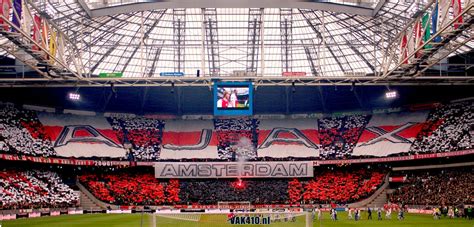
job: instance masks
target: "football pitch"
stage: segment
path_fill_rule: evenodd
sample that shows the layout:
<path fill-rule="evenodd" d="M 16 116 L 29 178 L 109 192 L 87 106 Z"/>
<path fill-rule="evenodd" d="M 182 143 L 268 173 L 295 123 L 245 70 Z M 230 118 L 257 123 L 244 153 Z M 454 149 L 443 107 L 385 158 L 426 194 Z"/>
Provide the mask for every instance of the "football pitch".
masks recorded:
<path fill-rule="evenodd" d="M 89 214 L 85 215 L 71 215 L 52 217 L 46 217 L 27 219 L 22 219 L 0 222 L 2 227 L 100 227 L 148 227 L 152 226 L 152 219 L 150 215 L 132 214 Z M 376 220 L 376 215 L 374 220 L 367 220 L 366 214 L 362 215 L 363 219 L 359 221 L 347 220 L 347 216 L 343 211 L 338 214 L 339 221 L 330 221 L 328 212 L 324 214 L 323 221 L 315 220 L 313 226 L 317 227 L 322 226 L 363 227 L 367 226 L 402 227 L 429 227 L 433 226 L 446 227 L 450 226 L 461 227 L 474 227 L 474 220 L 441 218 L 441 220 L 433 220 L 432 215 L 407 214 L 406 219 L 401 221 L 397 220 L 395 214 L 391 220 Z M 211 215 L 203 214 L 198 221 L 179 220 L 166 217 L 156 217 L 156 225 L 166 227 L 176 226 L 189 227 L 209 227 L 232 226 L 227 220 L 226 215 Z M 246 225 L 249 226 L 273 226 L 304 227 L 304 217 L 298 217 L 295 222 L 275 222 L 268 225 Z"/>

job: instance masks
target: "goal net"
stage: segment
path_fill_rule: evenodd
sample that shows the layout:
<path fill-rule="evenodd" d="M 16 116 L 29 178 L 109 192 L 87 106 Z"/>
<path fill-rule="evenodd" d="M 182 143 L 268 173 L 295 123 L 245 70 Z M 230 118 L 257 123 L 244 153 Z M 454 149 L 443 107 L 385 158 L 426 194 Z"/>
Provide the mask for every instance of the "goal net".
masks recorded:
<path fill-rule="evenodd" d="M 196 227 L 215 227 L 239 225 L 264 226 L 313 227 L 313 220 L 310 212 L 226 212 L 228 213 L 222 212 L 224 213 L 157 213 L 151 214 L 150 226 L 155 227 L 169 227 L 173 226 L 180 227 L 187 227 L 191 226 Z"/>

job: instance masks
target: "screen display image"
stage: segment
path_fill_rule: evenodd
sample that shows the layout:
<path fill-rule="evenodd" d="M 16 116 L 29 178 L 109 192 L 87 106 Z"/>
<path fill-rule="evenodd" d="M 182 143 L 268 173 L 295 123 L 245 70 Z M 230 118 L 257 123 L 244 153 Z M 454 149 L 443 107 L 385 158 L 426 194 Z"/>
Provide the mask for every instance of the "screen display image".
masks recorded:
<path fill-rule="evenodd" d="M 223 82 L 219 83 L 216 83 L 214 87 L 214 111 L 215 115 L 252 115 L 252 84 L 243 82 Z"/>
<path fill-rule="evenodd" d="M 220 87 L 219 85 L 217 93 L 218 99 L 216 105 L 218 109 L 249 109 L 249 88 L 247 87 Z"/>

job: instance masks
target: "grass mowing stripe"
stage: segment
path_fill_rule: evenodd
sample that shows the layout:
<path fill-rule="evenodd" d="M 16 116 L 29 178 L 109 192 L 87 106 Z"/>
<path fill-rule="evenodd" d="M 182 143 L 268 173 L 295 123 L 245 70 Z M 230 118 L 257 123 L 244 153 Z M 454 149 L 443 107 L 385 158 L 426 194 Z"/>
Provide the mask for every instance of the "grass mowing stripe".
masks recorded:
<path fill-rule="evenodd" d="M 52 217 L 46 217 L 27 219 L 21 219 L 9 221 L 4 221 L 3 226 L 1 227 L 17 227 L 21 226 L 30 227 L 46 227 L 79 226 L 109 226 L 113 227 L 130 226 L 139 226 L 141 222 L 141 214 L 130 214 L 126 215 L 116 214 L 88 214 L 84 215 L 75 215 Z M 149 226 L 149 218 L 145 214 L 144 219 L 144 226 Z"/>
<path fill-rule="evenodd" d="M 139 227 L 141 222 L 141 214 L 88 214 L 86 215 L 75 215 L 26 219 L 21 219 L 9 221 L 3 221 L 2 227 L 98 227 Z M 316 227 L 395 227 L 449 227 L 453 226 L 460 227 L 474 227 L 474 220 L 469 221 L 465 219 L 450 219 L 444 218 L 440 220 L 433 220 L 432 215 L 407 214 L 405 220 L 401 221 L 397 220 L 396 216 L 394 213 L 391 220 L 377 220 L 377 214 L 373 212 L 373 220 L 367 220 L 367 213 L 363 212 L 361 221 L 347 220 L 347 213 L 343 212 L 338 212 L 338 221 L 331 221 L 328 213 L 324 213 L 323 221 L 314 220 L 313 226 Z M 196 222 L 157 217 L 157 223 L 159 227 L 210 227 L 233 226 L 226 222 L 226 215 L 209 215 L 203 214 L 200 222 Z M 303 217 L 298 217 L 297 222 L 276 222 L 266 226 L 281 227 L 304 227 Z M 143 219 L 143 227 L 150 227 L 150 217 L 146 214 Z M 264 226 L 262 225 L 246 225 L 249 226 Z"/>

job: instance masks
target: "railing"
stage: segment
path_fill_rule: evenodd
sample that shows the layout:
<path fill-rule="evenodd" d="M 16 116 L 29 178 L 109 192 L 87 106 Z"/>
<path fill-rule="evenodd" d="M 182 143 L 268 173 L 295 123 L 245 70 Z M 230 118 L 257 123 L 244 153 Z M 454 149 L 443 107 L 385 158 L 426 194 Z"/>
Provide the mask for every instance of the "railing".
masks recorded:
<path fill-rule="evenodd" d="M 42 64 L 56 73 L 58 77 L 65 75 L 71 75 L 77 78 L 83 78 L 84 69 L 81 58 L 78 58 L 79 52 L 74 43 L 50 20 L 43 15 L 30 1 L 21 0 L 22 11 L 17 11 L 16 7 L 12 7 L 12 18 L 0 14 L 0 33 L 9 40 L 11 45 L 3 45 L 0 47 L 45 77 L 52 77 L 38 69 L 38 64 Z M 19 22 L 13 22 L 13 18 L 22 18 L 17 20 Z M 18 54 L 18 51 L 24 51 L 24 54 Z"/>
<path fill-rule="evenodd" d="M 84 1 L 91 10 L 101 8 L 111 7 L 124 5 L 138 3 L 143 3 L 152 2 L 154 1 L 146 0 L 110 0 L 106 1 L 102 0 L 84 0 Z"/>
<path fill-rule="evenodd" d="M 453 14 L 452 19 L 449 14 L 451 7 L 451 0 L 440 0 L 435 5 L 435 1 L 431 1 L 422 9 L 417 12 L 414 17 L 391 42 L 386 49 L 381 70 L 382 76 L 375 80 L 383 79 L 399 71 L 406 73 L 408 69 L 418 66 L 422 63 L 428 62 L 436 53 L 439 50 L 448 43 L 455 39 L 457 35 L 462 33 L 462 31 L 470 29 L 472 21 L 474 3 L 468 1 L 468 3 L 463 11 Z M 430 67 L 449 55 L 443 55 L 434 62 L 430 62 L 428 65 L 420 65 L 425 68 Z M 450 52 L 450 53 L 472 39 L 472 35 Z"/>

